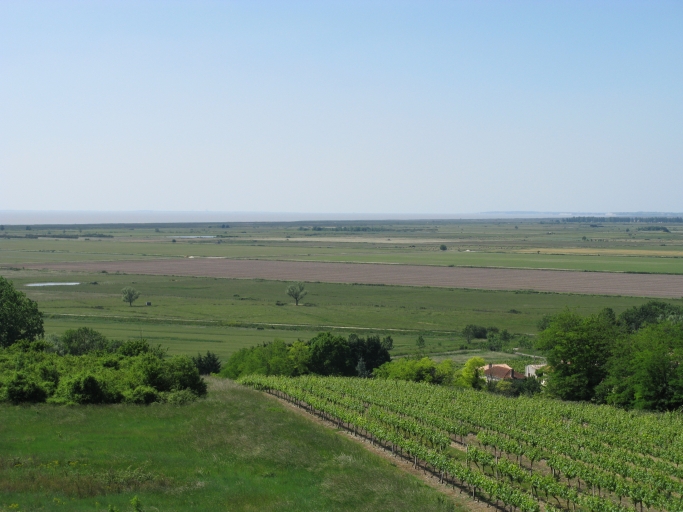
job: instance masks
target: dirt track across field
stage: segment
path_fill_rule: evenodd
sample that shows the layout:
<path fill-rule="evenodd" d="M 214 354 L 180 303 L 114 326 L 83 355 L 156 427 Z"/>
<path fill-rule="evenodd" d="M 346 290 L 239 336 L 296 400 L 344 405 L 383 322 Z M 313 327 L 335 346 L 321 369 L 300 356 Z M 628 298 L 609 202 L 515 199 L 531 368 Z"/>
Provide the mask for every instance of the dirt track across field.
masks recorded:
<path fill-rule="evenodd" d="M 404 265 L 336 263 L 202 258 L 184 259 L 164 259 L 139 261 L 79 262 L 40 264 L 25 264 L 24 268 L 90 272 L 95 273 L 103 271 L 133 274 L 195 276 L 247 279 L 259 278 L 268 280 L 374 284 L 484 289 L 491 290 L 528 290 L 571 293 L 674 298 L 683 298 L 683 275 L 637 274 L 486 268 L 446 267 Z"/>

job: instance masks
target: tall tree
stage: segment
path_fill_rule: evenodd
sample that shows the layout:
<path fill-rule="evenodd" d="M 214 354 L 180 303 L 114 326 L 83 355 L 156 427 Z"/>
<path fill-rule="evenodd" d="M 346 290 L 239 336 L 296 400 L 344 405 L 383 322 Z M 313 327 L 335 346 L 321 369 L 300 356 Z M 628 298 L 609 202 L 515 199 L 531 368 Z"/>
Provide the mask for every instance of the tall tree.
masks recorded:
<path fill-rule="evenodd" d="M 0 347 L 7 347 L 20 340 L 24 339 L 32 341 L 44 335 L 43 318 L 35 302 L 27 298 L 25 294 L 15 289 L 12 283 L 0 276 Z"/>
<path fill-rule="evenodd" d="M 129 306 L 132 306 L 132 303 L 139 298 L 140 295 L 141 294 L 131 287 L 127 287 L 122 290 L 122 301 L 129 303 Z"/>
<path fill-rule="evenodd" d="M 608 364 L 609 375 L 597 390 L 608 404 L 629 408 L 666 411 L 678 409 L 683 406 L 683 367 L 680 363 L 683 358 L 683 324 L 667 321 L 648 325 L 622 340 L 615 348 L 614 353 Z"/>
<path fill-rule="evenodd" d="M 611 355 L 613 346 L 621 334 L 613 311 L 608 308 L 600 313 L 589 317 L 583 317 L 567 310 L 553 317 L 549 326 L 539 335 L 537 347 L 546 352 L 549 366 L 547 373 L 547 392 L 551 395 L 567 400 L 592 400 L 595 396 L 596 388 L 607 376 L 607 363 Z"/>
<path fill-rule="evenodd" d="M 297 282 L 287 287 L 286 294 L 295 300 L 295 305 L 298 306 L 300 300 L 301 300 L 307 295 L 307 291 L 305 289 L 305 285 L 301 282 Z"/>

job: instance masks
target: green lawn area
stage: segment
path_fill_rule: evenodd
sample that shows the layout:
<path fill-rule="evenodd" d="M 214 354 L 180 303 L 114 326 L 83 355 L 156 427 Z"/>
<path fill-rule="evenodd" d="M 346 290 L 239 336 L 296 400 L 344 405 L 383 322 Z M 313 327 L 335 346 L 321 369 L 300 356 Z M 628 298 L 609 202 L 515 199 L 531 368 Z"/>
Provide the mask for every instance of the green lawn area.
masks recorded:
<path fill-rule="evenodd" d="M 433 511 L 464 510 L 436 491 L 395 467 L 388 461 L 365 450 L 361 445 L 286 408 L 271 398 L 227 381 L 211 379 L 209 397 L 187 406 L 156 405 L 152 406 L 0 406 L 0 511 L 28 511 L 33 510 L 106 511 L 110 505 L 121 511 L 132 510 L 130 500 L 137 495 L 144 510 L 183 511 L 187 510 L 210 511 Z"/>

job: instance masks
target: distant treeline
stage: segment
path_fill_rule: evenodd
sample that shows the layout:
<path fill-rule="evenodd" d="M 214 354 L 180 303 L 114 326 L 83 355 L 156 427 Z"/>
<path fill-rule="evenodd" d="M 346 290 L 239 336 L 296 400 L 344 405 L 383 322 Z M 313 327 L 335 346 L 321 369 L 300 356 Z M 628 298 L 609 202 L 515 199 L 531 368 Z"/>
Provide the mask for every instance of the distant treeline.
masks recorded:
<path fill-rule="evenodd" d="M 586 223 L 604 222 L 605 223 L 683 223 L 683 217 L 570 217 L 563 219 L 563 222 Z"/>
<path fill-rule="evenodd" d="M 331 227 L 313 226 L 311 229 L 314 231 L 337 231 L 360 232 L 390 231 L 394 231 L 396 230 L 388 227 L 378 226 L 337 226 Z M 303 228 L 304 230 L 307 228 Z"/>
<path fill-rule="evenodd" d="M 310 230 L 314 231 L 337 232 L 404 232 L 427 231 L 436 231 L 436 228 L 394 228 L 382 226 L 314 226 L 310 227 L 300 226 L 298 231 L 306 231 Z"/>
<path fill-rule="evenodd" d="M 109 235 L 97 233 L 75 234 L 34 234 L 16 235 L 12 235 L 5 233 L 0 235 L 0 238 L 30 239 L 46 238 L 65 239 L 77 239 L 85 237 L 100 238 L 113 238 L 113 235 Z"/>

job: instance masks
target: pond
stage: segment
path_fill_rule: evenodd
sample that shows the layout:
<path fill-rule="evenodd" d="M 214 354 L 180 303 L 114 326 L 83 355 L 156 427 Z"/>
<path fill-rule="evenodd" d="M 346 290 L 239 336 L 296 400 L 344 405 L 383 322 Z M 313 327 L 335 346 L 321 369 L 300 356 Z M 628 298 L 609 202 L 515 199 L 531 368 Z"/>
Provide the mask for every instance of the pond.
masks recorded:
<path fill-rule="evenodd" d="M 167 238 L 186 239 L 209 239 L 216 238 L 216 236 L 212 235 L 188 235 L 184 236 L 167 236 Z"/>
<path fill-rule="evenodd" d="M 73 286 L 81 284 L 78 282 L 44 282 L 42 283 L 33 283 L 27 284 L 24 286 L 31 287 L 52 286 Z"/>

